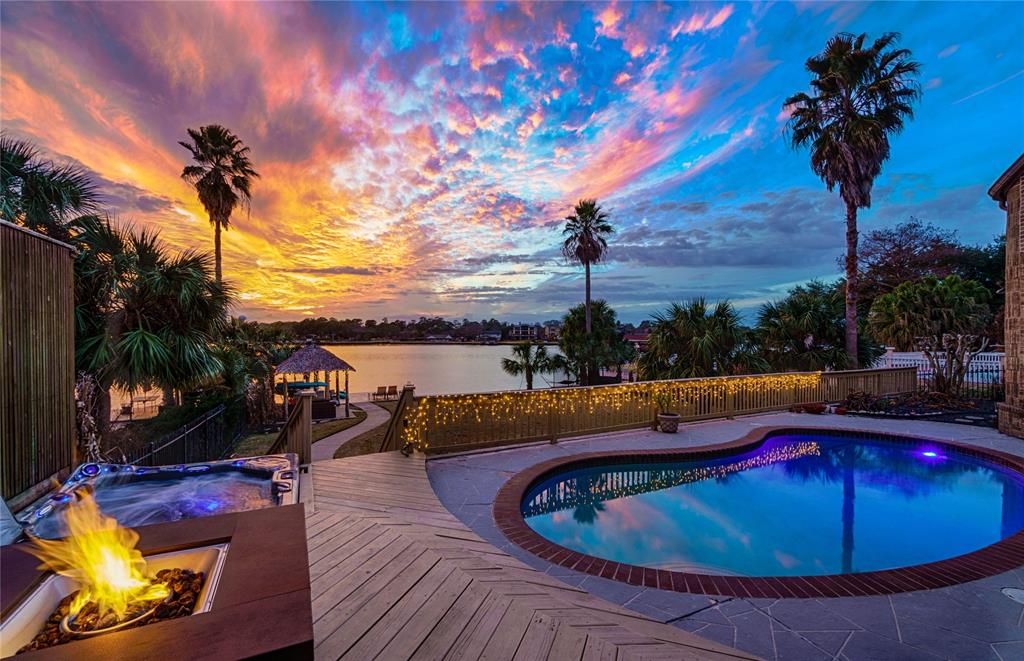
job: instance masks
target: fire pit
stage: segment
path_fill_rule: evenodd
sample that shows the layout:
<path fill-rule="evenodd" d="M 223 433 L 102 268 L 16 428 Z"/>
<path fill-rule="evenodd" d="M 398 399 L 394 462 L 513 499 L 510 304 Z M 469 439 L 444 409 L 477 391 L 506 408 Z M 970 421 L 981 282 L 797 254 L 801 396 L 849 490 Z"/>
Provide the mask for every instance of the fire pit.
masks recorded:
<path fill-rule="evenodd" d="M 147 563 L 143 575 L 153 580 L 165 569 L 182 569 L 206 575 L 192 614 L 171 619 L 152 620 L 100 634 L 74 638 L 62 644 L 18 654 L 18 661 L 58 661 L 70 658 L 80 661 L 127 661 L 157 658 L 220 659 L 266 656 L 277 658 L 313 658 L 313 637 L 304 505 L 300 503 L 137 527 L 137 551 Z M 39 568 L 40 560 L 21 549 L 28 544 L 0 546 L 0 623 L 4 657 L 31 642 L 63 599 L 78 587 L 79 581 Z"/>
<path fill-rule="evenodd" d="M 38 649 L 68 642 L 81 635 L 76 632 L 63 633 L 59 626 L 65 618 L 67 610 L 72 596 L 79 588 L 73 579 L 54 574 L 45 579 L 31 595 L 21 602 L 0 625 L 0 655 L 5 658 L 25 649 Z M 183 615 L 206 613 L 211 607 L 229 547 L 226 543 L 181 551 L 161 554 L 146 558 L 149 568 L 159 579 L 161 572 L 179 571 L 184 570 L 203 575 L 204 579 L 193 608 Z M 148 608 L 136 622 L 120 624 L 110 630 L 117 630 L 172 618 L 152 618 Z M 48 634 L 53 640 L 48 644 L 33 645 L 35 639 Z M 86 632 L 84 635 L 103 635 L 106 631 Z"/>
<path fill-rule="evenodd" d="M 189 615 L 209 602 L 223 563 L 225 545 L 204 550 L 170 553 L 147 560 L 136 547 L 140 536 L 101 511 L 91 491 L 85 489 L 67 506 L 61 520 L 64 537 L 57 540 L 34 539 L 20 548 L 42 560 L 41 568 L 54 572 L 0 627 L 4 655 L 53 647 L 81 637 L 96 636 L 163 620 Z"/>

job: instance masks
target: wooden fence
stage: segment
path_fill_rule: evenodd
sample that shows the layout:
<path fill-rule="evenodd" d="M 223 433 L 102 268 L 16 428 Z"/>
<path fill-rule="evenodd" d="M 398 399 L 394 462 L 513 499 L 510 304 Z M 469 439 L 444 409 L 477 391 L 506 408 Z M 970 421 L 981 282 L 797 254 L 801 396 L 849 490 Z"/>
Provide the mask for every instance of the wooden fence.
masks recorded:
<path fill-rule="evenodd" d="M 617 384 L 601 386 L 413 397 L 396 411 L 395 422 L 381 447 L 381 451 L 412 447 L 428 453 L 440 453 L 543 440 L 651 426 L 656 414 L 655 395 L 666 392 L 671 400 L 670 410 L 691 421 L 787 409 L 795 404 L 839 401 L 854 391 L 889 394 L 912 391 L 917 387 L 916 368 L 908 368 L 735 376 Z"/>
<path fill-rule="evenodd" d="M 312 405 L 313 394 L 301 394 L 296 397 L 296 401 L 284 426 L 266 454 L 293 453 L 298 454 L 300 466 L 312 462 L 311 443 Z"/>
<path fill-rule="evenodd" d="M 32 500 L 37 488 L 69 469 L 73 460 L 75 437 L 74 404 L 74 352 L 73 249 L 67 245 L 0 220 L 0 345 L 0 492 L 14 510 Z"/>

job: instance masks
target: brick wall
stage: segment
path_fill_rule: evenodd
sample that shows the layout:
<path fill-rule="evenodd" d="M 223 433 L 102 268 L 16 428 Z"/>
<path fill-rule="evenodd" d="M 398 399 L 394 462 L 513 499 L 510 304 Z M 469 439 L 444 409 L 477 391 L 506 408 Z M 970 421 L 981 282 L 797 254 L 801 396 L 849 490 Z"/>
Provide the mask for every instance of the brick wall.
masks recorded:
<path fill-rule="evenodd" d="M 1007 220 L 1007 249 L 1005 297 L 1005 366 L 1006 400 L 999 408 L 999 430 L 1006 434 L 1024 438 L 1024 359 L 1024 235 L 1024 211 L 1021 206 L 1024 195 L 1024 177 L 1018 176 L 1017 180 L 1006 192 Z"/>

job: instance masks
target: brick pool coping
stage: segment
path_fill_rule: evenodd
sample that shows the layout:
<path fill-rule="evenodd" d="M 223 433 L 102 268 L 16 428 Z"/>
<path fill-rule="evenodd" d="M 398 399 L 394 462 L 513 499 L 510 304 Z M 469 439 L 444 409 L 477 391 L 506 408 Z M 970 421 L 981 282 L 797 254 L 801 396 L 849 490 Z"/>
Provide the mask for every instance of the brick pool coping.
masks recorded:
<path fill-rule="evenodd" d="M 893 569 L 859 573 L 807 576 L 754 577 L 728 576 L 661 570 L 613 561 L 577 552 L 547 540 L 529 527 L 521 514 L 521 503 L 528 490 L 542 480 L 565 469 L 614 464 L 632 460 L 672 462 L 682 460 L 713 459 L 755 449 L 771 437 L 782 435 L 819 435 L 870 438 L 905 444 L 926 444 L 980 458 L 1024 474 L 1024 458 L 994 450 L 985 450 L 958 442 L 921 437 L 912 437 L 881 432 L 811 427 L 766 426 L 754 429 L 743 437 L 730 442 L 694 448 L 667 450 L 619 450 L 595 452 L 548 460 L 517 473 L 502 486 L 495 498 L 493 512 L 497 527 L 509 540 L 525 550 L 553 564 L 584 573 L 633 585 L 680 592 L 748 598 L 822 598 L 879 595 L 940 588 L 996 575 L 1024 565 L 1024 530 L 993 544 L 963 555 L 929 563 Z"/>

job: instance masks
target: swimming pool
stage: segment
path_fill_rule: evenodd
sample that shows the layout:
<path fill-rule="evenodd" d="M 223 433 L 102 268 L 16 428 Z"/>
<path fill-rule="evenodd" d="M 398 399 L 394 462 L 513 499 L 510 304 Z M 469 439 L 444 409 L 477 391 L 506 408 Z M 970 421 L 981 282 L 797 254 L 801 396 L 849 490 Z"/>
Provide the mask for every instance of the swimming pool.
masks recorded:
<path fill-rule="evenodd" d="M 583 568 L 582 558 L 654 572 L 729 577 L 807 577 L 875 573 L 941 561 L 971 553 L 1019 535 L 1024 528 L 1024 475 L 1002 461 L 950 445 L 913 439 L 833 432 L 785 430 L 764 435 L 763 442 L 749 443 L 711 458 L 696 458 L 691 451 L 647 457 L 625 454 L 563 461 L 532 478 L 517 506 L 528 529 L 550 544 L 540 546 L 542 557 L 573 560 Z M 615 568 L 610 577 L 637 583 L 636 572 Z M 502 528 L 518 543 L 536 541 L 507 526 Z"/>

